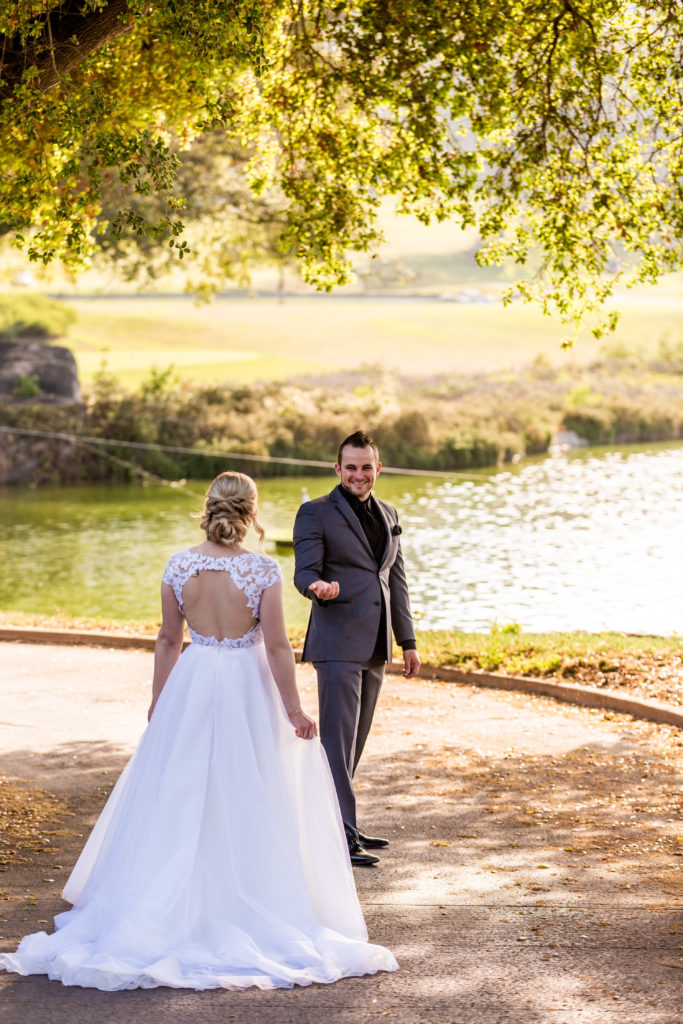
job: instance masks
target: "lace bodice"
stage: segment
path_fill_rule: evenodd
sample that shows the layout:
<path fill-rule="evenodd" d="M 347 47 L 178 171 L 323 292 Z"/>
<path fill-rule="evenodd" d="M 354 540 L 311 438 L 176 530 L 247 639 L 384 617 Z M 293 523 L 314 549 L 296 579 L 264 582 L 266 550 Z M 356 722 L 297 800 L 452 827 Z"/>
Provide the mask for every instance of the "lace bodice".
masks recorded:
<path fill-rule="evenodd" d="M 182 592 L 185 583 L 192 577 L 205 570 L 216 571 L 227 571 L 238 588 L 244 592 L 248 606 L 255 619 L 259 618 L 260 604 L 263 591 L 283 579 L 281 569 L 275 560 L 261 553 L 247 552 L 232 556 L 216 557 L 199 553 L 187 549 L 171 556 L 164 570 L 162 581 L 170 585 L 173 589 L 180 611 L 184 614 Z M 217 639 L 199 634 L 187 625 L 193 642 L 206 646 L 229 648 L 249 647 L 262 641 L 259 621 L 242 637 Z"/>

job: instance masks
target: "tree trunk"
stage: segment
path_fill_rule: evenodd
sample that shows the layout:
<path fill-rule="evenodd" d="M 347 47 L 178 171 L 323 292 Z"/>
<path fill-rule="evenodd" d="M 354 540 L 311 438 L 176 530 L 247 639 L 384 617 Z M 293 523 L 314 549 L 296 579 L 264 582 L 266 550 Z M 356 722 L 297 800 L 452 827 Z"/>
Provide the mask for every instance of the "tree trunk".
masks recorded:
<path fill-rule="evenodd" d="M 0 88 L 0 99 L 10 99 L 21 82 L 24 71 L 34 67 L 39 71 L 32 84 L 42 93 L 48 92 L 92 53 L 129 31 L 133 23 L 133 16 L 129 10 L 128 0 L 109 0 L 101 10 L 87 12 L 82 5 L 64 4 L 57 6 L 43 19 L 39 19 L 43 31 L 22 43 L 18 37 L 0 39 L 0 77 L 2 81 Z"/>

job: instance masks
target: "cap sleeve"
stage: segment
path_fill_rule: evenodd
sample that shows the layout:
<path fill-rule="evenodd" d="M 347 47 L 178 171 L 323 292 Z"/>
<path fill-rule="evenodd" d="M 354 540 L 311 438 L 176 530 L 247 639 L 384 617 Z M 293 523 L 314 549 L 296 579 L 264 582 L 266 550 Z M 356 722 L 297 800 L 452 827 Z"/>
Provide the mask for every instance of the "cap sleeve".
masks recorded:
<path fill-rule="evenodd" d="M 264 590 L 282 581 L 283 577 L 282 571 L 279 565 L 275 560 L 268 558 L 264 564 L 263 569 L 262 582 L 262 586 Z"/>
<path fill-rule="evenodd" d="M 175 555 L 170 557 L 164 569 L 162 576 L 162 582 L 173 585 L 176 574 L 175 570 L 176 568 L 176 564 Z"/>
<path fill-rule="evenodd" d="M 170 585 L 173 589 L 179 608 L 182 613 L 182 587 L 184 581 L 180 572 L 179 555 L 176 553 L 169 558 L 162 575 L 162 582 Z"/>

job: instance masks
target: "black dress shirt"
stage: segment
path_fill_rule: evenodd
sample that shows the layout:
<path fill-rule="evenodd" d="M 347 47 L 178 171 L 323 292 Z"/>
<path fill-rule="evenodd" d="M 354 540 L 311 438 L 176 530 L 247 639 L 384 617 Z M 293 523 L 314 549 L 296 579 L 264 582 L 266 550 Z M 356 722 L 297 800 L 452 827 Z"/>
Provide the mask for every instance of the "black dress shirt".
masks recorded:
<path fill-rule="evenodd" d="M 372 494 L 363 502 L 340 484 L 339 490 L 351 507 L 359 520 L 364 533 L 373 552 L 377 566 L 381 565 L 387 543 L 387 536 L 385 524 L 382 515 Z"/>
<path fill-rule="evenodd" d="M 359 520 L 379 568 L 382 562 L 388 541 L 385 521 L 374 497 L 371 493 L 366 500 L 362 501 L 340 484 L 338 489 L 349 504 Z M 384 655 L 384 638 L 386 631 L 386 609 L 382 598 L 382 609 L 378 633 L 378 637 L 372 660 L 376 660 L 381 654 L 381 660 L 385 660 Z M 416 641 L 412 640 L 398 641 L 403 650 L 416 649 Z"/>

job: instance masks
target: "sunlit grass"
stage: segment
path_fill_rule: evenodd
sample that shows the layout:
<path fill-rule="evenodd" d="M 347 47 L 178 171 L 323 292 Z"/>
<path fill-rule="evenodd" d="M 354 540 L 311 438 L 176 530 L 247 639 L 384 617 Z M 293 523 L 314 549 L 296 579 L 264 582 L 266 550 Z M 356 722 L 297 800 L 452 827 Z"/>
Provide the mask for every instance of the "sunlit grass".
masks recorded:
<path fill-rule="evenodd" d="M 68 300 L 79 316 L 64 340 L 75 353 L 82 379 L 87 383 L 104 361 L 126 384 L 134 387 L 151 367 L 176 366 L 181 379 L 254 381 L 260 379 L 275 379 L 307 373 L 325 374 L 373 363 L 409 375 L 486 372 L 524 366 L 541 354 L 555 365 L 592 362 L 598 355 L 602 344 L 585 331 L 569 354 L 562 351 L 561 342 L 566 333 L 562 325 L 529 306 L 471 305 L 433 299 L 316 296 L 288 298 L 220 298 L 208 305 L 198 306 L 189 298 L 138 297 L 114 299 Z M 674 293 L 642 292 L 625 297 L 622 322 L 610 341 L 652 352 L 664 335 L 675 341 L 683 336 L 683 298 Z"/>
<path fill-rule="evenodd" d="M 527 633 L 513 623 L 506 625 L 496 625 L 487 633 L 473 633 L 456 630 L 426 630 L 419 633 L 422 656 L 430 664 L 459 667 L 469 670 L 494 671 L 518 675 L 538 675 L 559 674 L 570 676 L 580 673 L 581 668 L 593 667 L 608 674 L 618 660 L 626 657 L 647 655 L 678 658 L 679 666 L 683 660 L 683 637 L 644 636 L 616 633 L 559 632 Z"/>
<path fill-rule="evenodd" d="M 86 383 L 92 379 L 95 373 L 104 368 L 116 375 L 128 388 L 135 388 L 148 378 L 151 369 L 163 370 L 172 364 L 179 380 L 219 382 L 229 384 L 246 384 L 264 380 L 278 380 L 309 373 L 326 372 L 328 366 L 309 361 L 272 354 L 249 353 L 242 351 L 217 353 L 216 349 L 178 350 L 163 351 L 158 349 L 129 351 L 124 349 L 99 352 L 75 352 L 81 380 Z"/>

